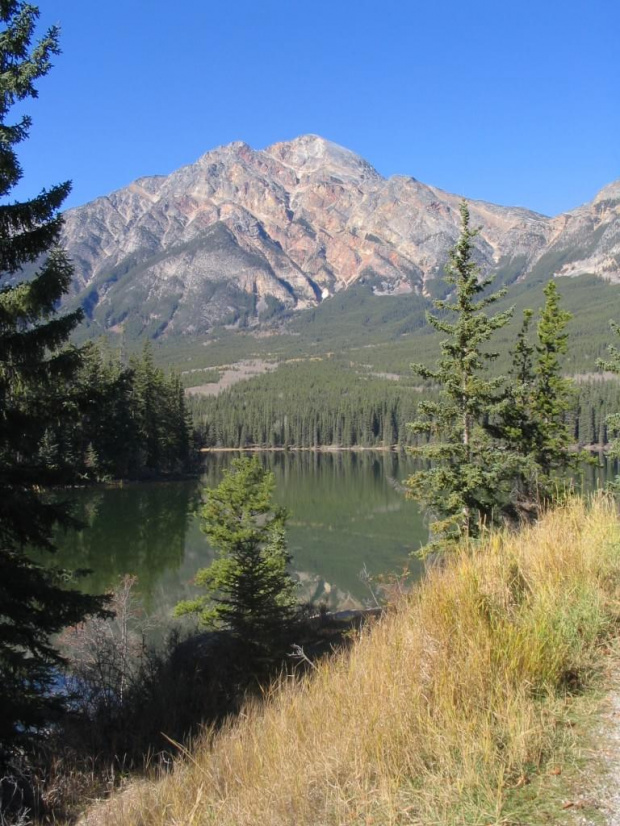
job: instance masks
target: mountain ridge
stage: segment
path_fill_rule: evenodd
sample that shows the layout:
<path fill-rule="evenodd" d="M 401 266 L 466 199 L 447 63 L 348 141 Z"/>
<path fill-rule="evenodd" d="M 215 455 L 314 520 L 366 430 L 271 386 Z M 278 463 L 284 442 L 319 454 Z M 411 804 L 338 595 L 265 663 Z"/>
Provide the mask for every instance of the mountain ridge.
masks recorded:
<path fill-rule="evenodd" d="M 76 266 L 71 301 L 83 305 L 93 331 L 125 331 L 135 337 L 204 334 L 219 325 L 255 326 L 282 312 L 312 308 L 355 283 L 368 283 L 377 296 L 413 293 L 428 297 L 441 290 L 441 276 L 451 247 L 458 237 L 460 197 L 405 176 L 385 178 L 360 155 L 315 135 L 305 135 L 257 151 L 242 141 L 215 148 L 167 176 L 144 176 L 130 185 L 65 213 L 64 245 Z M 544 271 L 550 276 L 593 274 L 613 282 L 620 281 L 620 179 L 604 187 L 591 202 L 551 218 L 522 207 L 506 207 L 479 200 L 468 200 L 473 224 L 480 227 L 475 254 L 483 273 L 497 275 L 504 284 Z"/>

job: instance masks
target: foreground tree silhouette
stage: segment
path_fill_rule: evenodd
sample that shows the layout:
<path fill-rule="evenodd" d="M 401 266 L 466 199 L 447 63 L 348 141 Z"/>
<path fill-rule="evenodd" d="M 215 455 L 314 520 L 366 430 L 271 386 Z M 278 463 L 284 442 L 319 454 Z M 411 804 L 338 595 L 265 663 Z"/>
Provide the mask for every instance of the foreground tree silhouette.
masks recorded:
<path fill-rule="evenodd" d="M 68 521 L 66 510 L 45 500 L 40 487 L 55 482 L 55 469 L 46 462 L 45 437 L 49 424 L 67 414 L 61 389 L 79 365 L 79 352 L 64 345 L 82 315 L 78 312 L 58 316 L 57 305 L 69 286 L 73 269 L 57 246 L 62 220 L 58 211 L 70 189 L 69 183 L 58 185 L 23 203 L 6 201 L 22 174 L 14 147 L 27 137 L 31 119 L 25 116 L 13 123 L 7 122 L 11 108 L 22 100 L 38 96 L 34 83 L 49 71 L 51 56 L 58 52 L 58 31 L 52 27 L 38 43 L 32 44 L 38 9 L 23 2 L 0 1 L 0 185 L 0 763 L 8 759 L 12 746 L 41 729 L 60 702 L 51 692 L 55 671 L 62 661 L 51 641 L 51 636 L 101 607 L 101 601 L 68 588 L 69 574 L 34 561 L 30 551 L 53 551 L 52 533 L 55 525 Z"/>
<path fill-rule="evenodd" d="M 435 300 L 434 307 L 442 312 L 441 316 L 428 314 L 428 322 L 449 337 L 441 343 L 441 357 L 435 371 L 418 364 L 412 366 L 415 372 L 440 386 L 439 401 L 423 401 L 418 408 L 419 417 L 411 426 L 412 430 L 427 437 L 428 443 L 410 450 L 414 455 L 432 462 L 432 466 L 414 473 L 407 481 L 411 497 L 425 505 L 431 515 L 431 540 L 424 550 L 445 549 L 464 539 L 477 537 L 483 525 L 495 521 L 501 513 L 509 495 L 512 457 L 502 452 L 489 426 L 489 421 L 500 407 L 504 377 L 489 378 L 486 374 L 487 363 L 498 355 L 483 349 L 494 333 L 510 320 L 512 309 L 489 316 L 485 309 L 505 295 L 505 289 L 489 295 L 486 291 L 492 279 L 481 279 L 473 257 L 473 241 L 478 231 L 470 229 L 468 204 L 461 202 L 461 232 L 446 269 L 446 281 L 454 287 L 454 300 Z M 455 314 L 454 322 L 447 320 L 448 313 Z"/>
<path fill-rule="evenodd" d="M 197 614 L 206 627 L 227 629 L 249 651 L 254 659 L 270 661 L 284 653 L 296 615 L 296 584 L 286 569 L 290 561 L 284 531 L 287 515 L 286 511 L 273 505 L 274 475 L 263 468 L 258 457 L 235 459 L 219 485 L 206 491 L 206 500 L 201 513 L 204 531 L 217 553 L 217 558 L 210 566 L 199 571 L 195 579 L 196 584 L 206 589 L 208 594 L 176 605 L 175 615 Z"/>

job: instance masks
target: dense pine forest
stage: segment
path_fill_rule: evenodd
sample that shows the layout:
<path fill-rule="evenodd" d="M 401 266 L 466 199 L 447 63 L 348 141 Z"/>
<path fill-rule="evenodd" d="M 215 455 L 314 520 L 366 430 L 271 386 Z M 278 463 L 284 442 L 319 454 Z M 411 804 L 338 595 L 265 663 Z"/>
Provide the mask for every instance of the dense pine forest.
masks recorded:
<path fill-rule="evenodd" d="M 419 440 L 407 425 L 414 420 L 417 407 L 422 398 L 435 399 L 438 391 L 430 384 L 422 385 L 412 377 L 384 378 L 356 368 L 335 357 L 318 360 L 283 363 L 276 371 L 235 385 L 217 396 L 190 396 L 188 405 L 203 444 L 208 447 L 237 447 L 312 448 L 322 446 L 357 447 L 407 447 Z M 620 383 L 614 380 L 598 380 L 591 378 L 574 383 L 572 403 L 566 419 L 575 444 L 597 448 L 610 442 L 605 418 L 620 407 Z"/>
<path fill-rule="evenodd" d="M 54 480 L 68 483 L 147 478 L 188 472 L 191 464 L 190 429 L 183 389 L 178 378 L 155 366 L 150 346 L 146 345 L 140 354 L 131 356 L 124 365 L 121 357 L 105 347 L 90 343 L 82 349 L 80 366 L 69 383 L 60 383 L 56 389 L 59 399 L 58 414 L 46 420 L 40 443 L 41 460 L 55 471 Z"/>
<path fill-rule="evenodd" d="M 420 389 L 412 386 L 402 387 L 387 379 L 371 379 L 328 361 L 284 364 L 275 372 L 238 384 L 216 397 L 190 397 L 190 408 L 206 446 L 244 447 L 254 445 L 269 447 L 314 447 L 332 445 L 345 447 L 391 445 L 406 442 L 406 422 L 411 421 L 421 394 Z"/>

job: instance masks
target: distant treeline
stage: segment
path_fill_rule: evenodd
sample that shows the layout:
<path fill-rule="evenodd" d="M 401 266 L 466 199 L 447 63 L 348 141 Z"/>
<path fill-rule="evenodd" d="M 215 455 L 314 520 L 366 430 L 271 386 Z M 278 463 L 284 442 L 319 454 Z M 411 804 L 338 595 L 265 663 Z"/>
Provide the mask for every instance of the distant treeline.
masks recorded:
<path fill-rule="evenodd" d="M 183 389 L 178 376 L 168 375 L 155 366 L 150 346 L 146 346 L 140 356 L 132 356 L 125 366 L 119 355 L 92 343 L 83 347 L 80 369 L 68 388 L 59 388 L 62 405 L 48 421 L 39 451 L 47 466 L 56 469 L 55 479 L 64 478 L 69 482 L 81 477 L 85 481 L 100 481 L 106 479 L 134 479 L 182 473 L 188 470 L 191 463 L 191 428 Z"/>
<path fill-rule="evenodd" d="M 576 385 L 576 404 L 572 413 L 575 438 L 576 443 L 583 446 L 605 446 L 611 439 L 606 420 L 606 416 L 620 411 L 620 382 L 614 379 L 607 381 L 590 381 L 582 383 Z"/>
<path fill-rule="evenodd" d="M 203 445 L 211 447 L 295 447 L 308 448 L 320 446 L 363 447 L 403 446 L 415 444 L 417 438 L 406 425 L 416 418 L 417 405 L 422 398 L 434 398 L 437 392 L 431 387 L 414 386 L 412 381 L 396 381 L 346 368 L 341 361 L 327 359 L 323 361 L 284 364 L 276 371 L 236 385 L 216 397 L 191 397 L 188 403 Z M 575 384 L 574 406 L 569 415 L 569 423 L 576 445 L 605 445 L 608 441 L 606 416 L 620 409 L 620 382 L 591 380 Z"/>

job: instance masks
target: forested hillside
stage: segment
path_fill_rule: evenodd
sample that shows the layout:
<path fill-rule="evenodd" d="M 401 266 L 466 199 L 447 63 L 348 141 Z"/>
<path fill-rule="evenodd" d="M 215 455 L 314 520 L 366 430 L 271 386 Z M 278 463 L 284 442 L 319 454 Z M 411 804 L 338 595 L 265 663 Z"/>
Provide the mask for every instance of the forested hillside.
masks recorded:
<path fill-rule="evenodd" d="M 332 353 L 347 357 L 357 365 L 370 365 L 372 370 L 409 375 L 411 361 L 432 362 L 437 353 L 440 336 L 427 325 L 425 314 L 431 307 L 431 299 L 414 295 L 376 297 L 370 285 L 359 284 L 337 294 L 314 309 L 304 311 L 282 322 L 274 322 L 260 334 L 236 329 L 217 328 L 209 338 L 200 336 L 152 341 L 157 362 L 183 371 L 186 385 L 202 383 L 201 376 L 189 371 L 212 368 L 250 358 L 282 361 L 288 359 L 321 356 Z M 565 363 L 567 374 L 588 373 L 596 370 L 596 358 L 603 357 L 612 338 L 608 321 L 620 318 L 620 287 L 590 276 L 557 280 L 563 306 L 574 315 L 568 327 L 569 347 Z M 517 332 L 523 309 L 543 306 L 543 289 L 550 276 L 548 272 L 538 278 L 511 285 L 499 308 L 515 306 L 513 321 L 497 335 L 494 347 L 500 354 L 498 369 L 503 371 L 509 364 L 508 352 Z"/>
<path fill-rule="evenodd" d="M 187 403 L 206 447 L 292 447 L 309 448 L 323 446 L 360 447 L 412 446 L 416 438 L 406 425 L 414 420 L 418 403 L 424 398 L 435 399 L 438 392 L 430 385 L 424 387 L 411 378 L 396 380 L 373 375 L 370 371 L 356 368 L 336 357 L 320 360 L 284 363 L 274 372 L 238 384 L 217 396 L 191 396 Z M 584 446 L 603 446 L 609 441 L 605 417 L 620 408 L 620 383 L 613 379 L 604 381 L 592 379 L 575 383 L 573 404 L 568 418 L 575 443 Z"/>
<path fill-rule="evenodd" d="M 433 364 L 442 336 L 425 324 L 425 313 L 431 303 L 416 297 L 377 298 L 368 287 L 358 286 L 299 316 L 289 332 L 260 338 L 248 335 L 225 333 L 209 344 L 178 343 L 158 346 L 155 351 L 162 361 L 180 366 L 186 386 L 200 385 L 217 377 L 220 365 L 251 357 L 279 363 L 277 371 L 236 385 L 216 397 L 191 397 L 190 406 L 207 446 L 375 446 L 412 444 L 413 435 L 406 429 L 422 396 L 433 397 L 433 386 L 414 379 L 410 366 L 413 361 Z M 575 379 L 574 403 L 570 413 L 570 426 L 576 444 L 599 445 L 609 441 L 604 418 L 620 406 L 620 386 L 614 377 L 600 373 L 597 364 L 614 338 L 608 321 L 620 317 L 620 289 L 592 278 L 559 279 L 562 306 L 573 315 L 568 325 L 568 351 L 561 362 L 564 374 Z M 514 306 L 513 320 L 496 335 L 491 349 L 499 354 L 492 368 L 497 375 L 507 371 L 524 309 L 542 307 L 544 280 L 513 286 L 498 304 L 499 309 Z"/>

